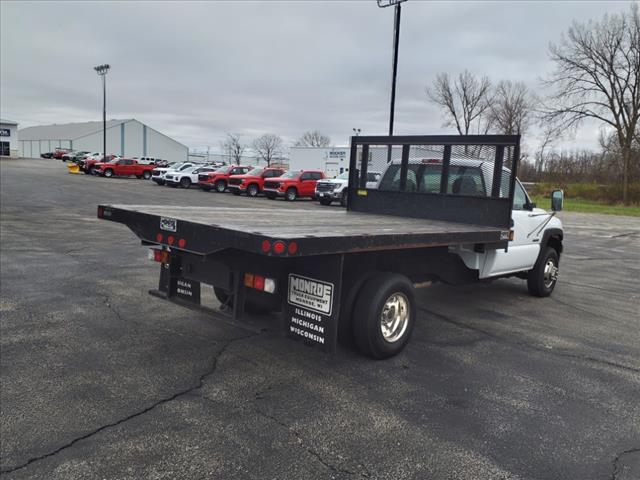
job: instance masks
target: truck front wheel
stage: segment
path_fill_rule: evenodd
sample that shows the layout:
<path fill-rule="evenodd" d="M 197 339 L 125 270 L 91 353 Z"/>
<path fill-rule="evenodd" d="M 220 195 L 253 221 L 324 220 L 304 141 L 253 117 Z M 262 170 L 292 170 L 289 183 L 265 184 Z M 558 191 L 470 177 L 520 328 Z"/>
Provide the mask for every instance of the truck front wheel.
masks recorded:
<path fill-rule="evenodd" d="M 539 297 L 546 297 L 552 294 L 557 281 L 559 270 L 559 259 L 557 251 L 550 247 L 546 247 L 543 253 L 538 259 L 533 269 L 528 272 L 527 281 L 528 290 L 531 295 Z"/>
<path fill-rule="evenodd" d="M 416 311 L 413 285 L 407 277 L 392 273 L 379 273 L 367 280 L 358 294 L 353 312 L 353 334 L 356 345 L 362 353 L 376 359 L 388 358 L 398 354 L 405 347 L 409 340 L 415 323 Z"/>
<path fill-rule="evenodd" d="M 216 182 L 215 186 L 218 193 L 223 193 L 226 189 L 226 182 L 222 180 Z"/>
<path fill-rule="evenodd" d="M 254 184 L 250 184 L 247 188 L 247 195 L 251 197 L 255 197 L 257 196 L 259 192 L 259 188 L 258 185 Z"/>
<path fill-rule="evenodd" d="M 290 187 L 290 188 L 286 190 L 285 197 L 286 200 L 289 201 L 294 201 L 297 197 L 297 192 L 295 188 L 294 187 Z"/>
<path fill-rule="evenodd" d="M 112 177 L 113 175 L 113 170 L 109 169 L 106 169 L 104 172 L 104 176 L 108 178 Z"/>

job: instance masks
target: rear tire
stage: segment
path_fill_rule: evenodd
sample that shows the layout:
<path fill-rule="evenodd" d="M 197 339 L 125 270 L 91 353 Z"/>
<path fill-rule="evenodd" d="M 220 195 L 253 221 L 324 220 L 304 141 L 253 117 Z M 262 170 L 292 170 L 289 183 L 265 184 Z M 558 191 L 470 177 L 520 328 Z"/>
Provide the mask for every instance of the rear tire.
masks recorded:
<path fill-rule="evenodd" d="M 216 191 L 219 193 L 224 193 L 226 189 L 226 182 L 222 180 L 218 181 L 217 181 L 215 185 Z"/>
<path fill-rule="evenodd" d="M 146 170 L 145 172 L 144 170 L 142 177 L 146 180 L 150 179 L 151 177 L 152 176 L 150 171 Z"/>
<path fill-rule="evenodd" d="M 414 327 L 416 315 L 416 310 L 413 285 L 407 277 L 397 274 L 384 272 L 375 275 L 365 282 L 357 296 L 353 312 L 353 334 L 356 345 L 363 354 L 376 359 L 388 358 L 396 355 L 402 351 L 408 342 Z"/>
<path fill-rule="evenodd" d="M 249 197 L 255 197 L 257 196 L 259 192 L 259 188 L 258 185 L 254 184 L 250 184 L 247 188 L 246 192 Z"/>
<path fill-rule="evenodd" d="M 190 178 L 186 177 L 183 177 L 180 181 L 180 185 L 181 187 L 186 189 L 190 188 L 191 184 L 192 183 Z"/>
<path fill-rule="evenodd" d="M 328 198 L 322 198 L 322 196 L 319 200 L 319 203 L 322 205 L 326 206 L 330 206 L 332 202 L 332 199 Z"/>
<path fill-rule="evenodd" d="M 528 272 L 527 281 L 528 290 L 531 295 L 539 297 L 548 297 L 553 291 L 557 282 L 559 267 L 559 259 L 557 251 L 551 247 L 547 247 L 539 257 L 533 269 Z"/>
<path fill-rule="evenodd" d="M 294 187 L 290 187 L 290 188 L 286 190 L 285 196 L 285 200 L 290 201 L 295 201 L 297 197 L 297 191 Z"/>

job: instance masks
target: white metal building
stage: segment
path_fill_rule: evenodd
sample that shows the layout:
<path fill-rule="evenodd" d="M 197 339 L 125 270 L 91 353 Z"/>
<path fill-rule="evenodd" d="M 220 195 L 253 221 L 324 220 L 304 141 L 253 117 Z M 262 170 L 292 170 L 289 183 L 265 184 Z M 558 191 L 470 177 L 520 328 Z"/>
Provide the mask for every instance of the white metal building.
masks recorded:
<path fill-rule="evenodd" d="M 188 147 L 144 124 L 134 119 L 124 120 L 107 120 L 107 153 L 120 155 L 126 157 L 153 157 L 171 161 L 186 161 L 188 157 Z M 52 151 L 56 148 L 66 148 L 96 152 L 101 152 L 103 148 L 103 122 L 91 122 L 75 123 L 28 127 L 18 130 L 18 136 L 21 155 L 25 157 L 38 157 L 43 153 Z"/>
<path fill-rule="evenodd" d="M 0 119 L 0 156 L 16 157 L 19 155 L 18 136 L 18 123 L 7 119 Z"/>

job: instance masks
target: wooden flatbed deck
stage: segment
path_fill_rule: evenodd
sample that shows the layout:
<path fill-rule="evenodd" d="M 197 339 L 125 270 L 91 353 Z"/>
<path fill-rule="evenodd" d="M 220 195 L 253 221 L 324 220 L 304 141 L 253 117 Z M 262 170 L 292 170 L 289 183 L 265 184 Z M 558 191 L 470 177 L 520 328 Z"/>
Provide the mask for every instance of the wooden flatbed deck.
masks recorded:
<path fill-rule="evenodd" d="M 500 242 L 504 229 L 451 222 L 365 213 L 328 208 L 310 209 L 274 208 L 180 207 L 151 205 L 103 205 L 104 209 L 110 211 L 103 218 L 126 224 L 144 240 L 154 243 L 157 233 L 162 233 L 159 227 L 161 217 L 176 219 L 178 223 L 177 236 L 182 232 L 190 236 L 186 250 L 196 247 L 196 253 L 204 253 L 225 248 L 236 248 L 260 253 L 260 242 L 266 240 L 296 241 L 300 247 L 300 255 L 322 254 L 374 250 L 427 247 L 432 246 Z"/>

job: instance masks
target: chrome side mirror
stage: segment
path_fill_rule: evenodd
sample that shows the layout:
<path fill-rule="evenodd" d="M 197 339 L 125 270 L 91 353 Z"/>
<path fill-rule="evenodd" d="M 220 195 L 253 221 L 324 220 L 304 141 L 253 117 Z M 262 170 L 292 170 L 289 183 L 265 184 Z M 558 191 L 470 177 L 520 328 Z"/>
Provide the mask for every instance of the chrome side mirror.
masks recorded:
<path fill-rule="evenodd" d="M 564 195 L 563 190 L 554 190 L 551 194 L 551 207 L 552 211 L 560 211 L 563 209 L 563 205 Z"/>

